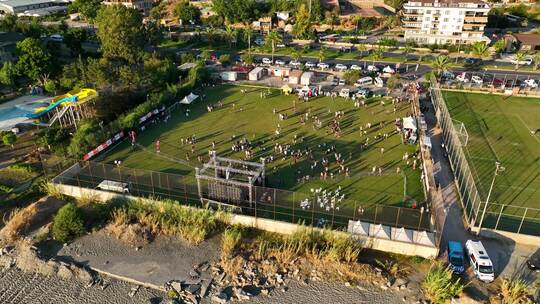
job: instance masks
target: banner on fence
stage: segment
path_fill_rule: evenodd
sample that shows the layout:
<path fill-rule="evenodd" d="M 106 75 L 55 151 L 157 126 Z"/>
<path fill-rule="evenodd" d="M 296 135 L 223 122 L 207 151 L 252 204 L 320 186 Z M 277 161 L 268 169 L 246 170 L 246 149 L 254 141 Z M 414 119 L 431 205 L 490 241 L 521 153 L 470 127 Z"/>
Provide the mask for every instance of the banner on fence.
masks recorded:
<path fill-rule="evenodd" d="M 83 160 L 87 160 L 96 155 L 116 142 L 124 137 L 124 132 L 122 131 L 118 133 L 113 137 L 114 138 L 109 139 L 88 153 L 83 156 Z"/>

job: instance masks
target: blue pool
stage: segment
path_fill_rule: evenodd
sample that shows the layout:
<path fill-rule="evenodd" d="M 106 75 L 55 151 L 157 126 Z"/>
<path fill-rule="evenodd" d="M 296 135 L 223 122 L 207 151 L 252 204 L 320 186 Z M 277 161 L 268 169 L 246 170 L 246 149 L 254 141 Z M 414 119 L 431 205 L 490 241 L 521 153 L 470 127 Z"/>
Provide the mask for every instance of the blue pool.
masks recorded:
<path fill-rule="evenodd" d="M 27 115 L 34 113 L 36 108 L 47 106 L 49 103 L 51 98 L 40 96 L 28 95 L 30 96 L 23 96 L 2 104 L 0 104 L 0 130 L 8 130 L 16 125 L 20 123 L 29 122 Z"/>

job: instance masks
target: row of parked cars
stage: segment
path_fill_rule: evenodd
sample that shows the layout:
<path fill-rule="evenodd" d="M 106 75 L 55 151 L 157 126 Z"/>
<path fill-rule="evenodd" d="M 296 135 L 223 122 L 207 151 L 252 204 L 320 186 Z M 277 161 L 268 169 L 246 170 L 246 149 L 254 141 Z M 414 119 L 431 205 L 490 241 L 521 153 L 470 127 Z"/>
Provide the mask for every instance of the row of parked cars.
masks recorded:
<path fill-rule="evenodd" d="M 443 81 L 444 79 L 446 83 L 451 84 L 456 82 L 463 83 L 469 83 L 479 85 L 489 85 L 495 87 L 528 87 L 533 89 L 538 88 L 539 82 L 533 79 L 529 79 L 523 80 L 513 78 L 509 79 L 502 79 L 496 78 L 489 74 L 485 75 L 475 75 L 471 73 L 464 72 L 458 73 L 454 73 L 447 71 L 442 74 Z"/>
<path fill-rule="evenodd" d="M 478 279 L 484 282 L 492 282 L 495 278 L 493 263 L 488 254 L 481 241 L 467 240 L 465 244 L 465 252 L 463 249 L 462 243 L 457 241 L 449 241 L 448 244 L 447 252 L 449 267 L 457 274 L 461 274 L 465 272 L 465 261 L 468 260 L 473 272 Z M 537 250 L 527 261 L 526 263 L 529 269 L 533 271 L 540 271 L 540 250 Z"/>
<path fill-rule="evenodd" d="M 262 64 L 268 65 L 289 66 L 295 68 L 300 68 L 303 64 L 306 68 L 313 69 L 317 68 L 323 70 L 328 70 L 332 67 L 329 63 L 321 62 L 317 63 L 310 61 L 303 63 L 296 60 L 292 60 L 287 63 L 285 60 L 279 59 L 272 61 L 272 59 L 266 57 L 261 60 Z M 375 65 L 368 65 L 364 68 L 367 72 L 380 72 L 392 74 L 396 73 L 396 69 L 388 65 L 382 68 Z M 355 70 L 359 71 L 363 70 L 363 67 L 361 65 L 353 64 L 349 66 L 341 63 L 336 63 L 332 70 L 343 72 L 349 70 Z"/>

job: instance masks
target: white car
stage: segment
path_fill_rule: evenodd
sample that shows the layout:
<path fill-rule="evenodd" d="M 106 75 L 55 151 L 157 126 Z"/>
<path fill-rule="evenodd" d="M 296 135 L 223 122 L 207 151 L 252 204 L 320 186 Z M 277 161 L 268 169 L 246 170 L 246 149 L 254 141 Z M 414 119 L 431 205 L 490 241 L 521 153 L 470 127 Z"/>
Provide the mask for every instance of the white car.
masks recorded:
<path fill-rule="evenodd" d="M 311 62 L 309 62 L 309 61 L 305 63 L 305 66 L 308 68 L 313 68 L 317 65 L 315 63 Z"/>
<path fill-rule="evenodd" d="M 263 58 L 262 61 L 263 64 L 272 64 L 273 62 L 271 59 L 267 58 Z"/>
<path fill-rule="evenodd" d="M 256 40 L 255 38 L 255 42 L 254 40 L 255 44 L 256 44 L 260 46 L 264 45 L 265 43 L 264 39 L 258 38 Z"/>
<path fill-rule="evenodd" d="M 378 69 L 375 65 L 368 65 L 367 67 L 367 71 L 372 72 L 377 72 L 379 71 L 379 67 Z"/>
<path fill-rule="evenodd" d="M 395 72 L 395 71 L 392 67 L 388 66 L 387 66 L 383 68 L 383 72 L 385 73 L 394 74 Z"/>
<path fill-rule="evenodd" d="M 49 37 L 49 38 L 51 41 L 58 42 L 63 42 L 63 38 L 64 39 L 62 35 L 58 34 L 54 34 Z"/>
<path fill-rule="evenodd" d="M 475 75 L 471 77 L 471 81 L 476 84 L 481 84 L 479 85 L 483 84 L 483 79 L 479 76 Z"/>
<path fill-rule="evenodd" d="M 297 67 L 301 66 L 301 62 L 299 61 L 291 60 L 289 63 L 289 65 L 293 67 Z"/>
<path fill-rule="evenodd" d="M 338 64 L 335 65 L 335 69 L 339 71 L 346 71 L 348 69 L 346 65 L 338 63 Z"/>
<path fill-rule="evenodd" d="M 362 70 L 362 67 L 359 66 L 355 64 L 353 65 L 351 65 L 350 69 L 353 70 L 359 71 Z"/>
<path fill-rule="evenodd" d="M 280 65 L 282 66 L 286 64 L 287 63 L 283 60 L 277 59 L 276 61 L 275 59 L 275 63 L 276 65 Z"/>
<path fill-rule="evenodd" d="M 511 58 L 511 63 L 514 64 L 526 65 L 530 65 L 533 64 L 534 60 L 532 57 L 527 57 L 520 61 L 519 61 L 514 57 Z"/>
<path fill-rule="evenodd" d="M 464 72 L 460 74 L 456 77 L 456 80 L 460 82 L 468 83 L 469 81 L 465 72 Z"/>
<path fill-rule="evenodd" d="M 123 193 L 129 193 L 129 190 L 130 186 L 128 183 L 124 183 L 108 180 L 103 180 L 97 187 L 97 189 L 109 191 L 111 191 Z"/>
<path fill-rule="evenodd" d="M 528 79 L 523 82 L 527 85 L 525 86 L 527 86 L 531 88 L 536 88 L 538 87 L 538 83 L 533 79 Z"/>
<path fill-rule="evenodd" d="M 341 86 L 345 86 L 345 84 L 346 84 L 344 79 L 340 79 L 338 85 Z"/>
<path fill-rule="evenodd" d="M 321 62 L 317 64 L 317 67 L 324 70 L 324 69 L 328 69 L 330 67 L 329 64 L 322 62 Z"/>

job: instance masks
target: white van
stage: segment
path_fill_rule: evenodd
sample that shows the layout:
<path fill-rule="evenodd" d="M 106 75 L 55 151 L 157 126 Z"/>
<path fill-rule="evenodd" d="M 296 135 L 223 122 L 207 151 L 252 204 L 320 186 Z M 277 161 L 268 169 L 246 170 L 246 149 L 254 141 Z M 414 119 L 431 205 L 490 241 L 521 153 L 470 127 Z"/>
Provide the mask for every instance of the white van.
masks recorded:
<path fill-rule="evenodd" d="M 374 82 L 376 87 L 382 88 L 384 86 L 384 82 L 380 77 L 376 77 Z"/>
<path fill-rule="evenodd" d="M 370 85 L 373 84 L 373 80 L 372 77 L 365 77 L 358 79 L 355 84 L 355 86 L 359 87 L 360 86 Z"/>
<path fill-rule="evenodd" d="M 475 274 L 480 281 L 486 282 L 490 282 L 494 281 L 494 270 L 492 262 L 487 253 L 483 245 L 480 241 L 467 240 L 465 246 L 469 260 Z"/>
<path fill-rule="evenodd" d="M 129 193 L 129 185 L 128 183 L 124 183 L 113 181 L 107 180 L 103 180 L 97 187 L 97 189 L 125 193 Z"/>

